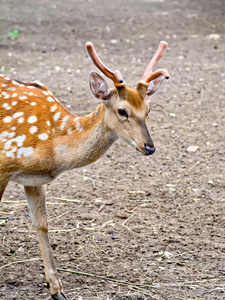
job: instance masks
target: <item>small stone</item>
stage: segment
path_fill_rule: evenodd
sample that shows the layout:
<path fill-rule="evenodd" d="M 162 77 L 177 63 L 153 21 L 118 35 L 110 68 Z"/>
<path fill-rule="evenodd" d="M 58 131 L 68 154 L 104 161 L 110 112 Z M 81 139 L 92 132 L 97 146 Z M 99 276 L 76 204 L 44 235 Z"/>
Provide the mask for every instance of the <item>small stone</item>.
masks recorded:
<path fill-rule="evenodd" d="M 111 44 L 115 44 L 119 42 L 117 41 L 119 40 L 113 39 L 111 40 Z"/>
<path fill-rule="evenodd" d="M 56 72 L 60 72 L 61 71 L 61 67 L 59 66 L 55 66 L 55 68 L 54 68 Z"/>
<path fill-rule="evenodd" d="M 167 251 L 165 251 L 164 254 L 166 258 L 170 258 L 174 256 L 174 254 Z"/>
<path fill-rule="evenodd" d="M 215 41 L 220 39 L 221 37 L 221 35 L 219 34 L 214 33 L 209 35 L 208 34 L 208 38 L 211 40 L 214 40 Z"/>
<path fill-rule="evenodd" d="M 187 149 L 188 152 L 196 152 L 197 151 L 199 147 L 197 146 L 191 145 L 193 146 L 189 146 Z"/>
<path fill-rule="evenodd" d="M 169 193 L 171 194 L 175 192 L 177 190 L 175 188 L 171 187 L 169 189 Z"/>

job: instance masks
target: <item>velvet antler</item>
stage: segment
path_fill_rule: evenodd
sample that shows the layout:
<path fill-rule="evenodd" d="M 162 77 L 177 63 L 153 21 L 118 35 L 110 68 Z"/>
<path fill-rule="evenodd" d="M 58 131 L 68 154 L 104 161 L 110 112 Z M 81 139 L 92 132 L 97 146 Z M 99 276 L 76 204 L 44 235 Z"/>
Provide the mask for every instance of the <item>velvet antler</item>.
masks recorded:
<path fill-rule="evenodd" d="M 86 48 L 93 62 L 96 66 L 99 69 L 109 78 L 113 81 L 115 86 L 118 87 L 125 86 L 125 83 L 119 70 L 112 71 L 102 63 L 102 62 L 98 56 L 92 43 L 91 42 L 87 42 L 86 44 Z"/>
<path fill-rule="evenodd" d="M 153 69 L 156 65 L 163 55 L 166 49 L 168 44 L 164 41 L 161 41 L 157 50 L 155 54 L 148 65 L 146 69 L 139 82 L 141 84 L 148 86 L 149 82 L 157 77 L 162 74 L 166 79 L 169 79 L 169 74 L 167 70 L 165 69 L 160 69 L 154 72 L 153 73 Z"/>

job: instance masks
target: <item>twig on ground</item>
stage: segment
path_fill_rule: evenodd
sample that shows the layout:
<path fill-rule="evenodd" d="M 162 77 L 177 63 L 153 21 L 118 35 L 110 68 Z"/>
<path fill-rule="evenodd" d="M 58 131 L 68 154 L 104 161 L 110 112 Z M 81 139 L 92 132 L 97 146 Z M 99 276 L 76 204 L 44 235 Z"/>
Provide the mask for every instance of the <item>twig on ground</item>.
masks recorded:
<path fill-rule="evenodd" d="M 103 203 L 98 210 L 98 212 L 101 212 L 105 207 L 105 203 Z"/>
<path fill-rule="evenodd" d="M 145 204 L 140 204 L 135 207 L 129 211 L 131 213 L 135 210 L 141 207 L 145 207 L 148 206 L 148 203 L 143 203 Z"/>
<path fill-rule="evenodd" d="M 121 284 L 126 286 L 130 289 L 138 292 L 152 297 L 152 298 L 157 300 L 157 298 L 150 294 L 149 291 L 143 289 L 142 290 L 138 284 L 135 284 L 131 283 L 121 280 L 119 280 L 107 277 L 94 274 L 87 273 L 78 271 L 70 270 L 65 269 L 57 268 L 58 271 L 67 272 L 65 273 L 70 273 L 74 274 L 87 276 L 105 280 L 117 283 L 117 284 Z"/>
<path fill-rule="evenodd" d="M 14 264 L 16 264 L 28 262 L 39 260 L 42 260 L 42 258 L 32 258 L 30 259 L 19 261 L 12 262 L 2 266 L 0 268 L 1 269 L 8 267 Z"/>
<path fill-rule="evenodd" d="M 64 198 L 54 197 L 54 199 L 59 200 L 70 202 L 80 203 L 81 201 L 82 200 L 74 199 L 70 199 Z"/>
<path fill-rule="evenodd" d="M 56 229 L 50 230 L 47 232 L 67 232 L 74 231 L 78 228 L 76 227 L 74 227 L 70 229 L 60 229 L 62 230 Z"/>
<path fill-rule="evenodd" d="M 134 233 L 130 228 L 125 225 L 126 222 L 130 220 L 130 219 L 136 215 L 136 213 L 133 214 L 122 223 L 121 225 L 131 232 L 131 233 L 135 234 Z"/>
<path fill-rule="evenodd" d="M 14 213 L 14 211 L 8 212 L 1 212 L 0 210 L 0 214 L 4 214 L 9 215 Z"/>
<path fill-rule="evenodd" d="M 52 218 L 48 220 L 48 222 L 52 221 L 58 218 L 60 218 L 70 212 L 74 210 L 72 209 L 71 209 L 67 211 L 62 214 Z"/>
<path fill-rule="evenodd" d="M 74 231 L 78 228 L 76 227 L 72 227 L 74 228 L 67 229 L 63 229 L 59 230 L 61 229 L 56 229 L 48 230 L 48 232 L 67 232 Z M 31 234 L 32 233 L 36 233 L 36 230 L 32 230 L 28 232 Z M 18 231 L 16 232 L 23 233 L 29 233 L 26 231 Z"/>
<path fill-rule="evenodd" d="M 208 157 L 202 159 L 198 161 L 193 165 L 189 168 L 189 172 L 191 170 L 196 166 L 202 162 L 209 159 L 210 156 L 206 156 Z"/>
<path fill-rule="evenodd" d="M 25 203 L 28 201 L 24 200 L 17 201 L 15 200 L 5 200 L 3 199 L 2 203 L 15 203 L 13 204 L 18 203 L 20 203 L 23 202 L 21 203 L 25 202 Z"/>
<path fill-rule="evenodd" d="M 114 222 L 112 221 L 114 220 L 110 220 L 104 223 L 100 226 L 99 227 L 87 228 L 83 228 L 86 230 L 92 231 L 97 230 L 101 230 L 108 225 Z"/>

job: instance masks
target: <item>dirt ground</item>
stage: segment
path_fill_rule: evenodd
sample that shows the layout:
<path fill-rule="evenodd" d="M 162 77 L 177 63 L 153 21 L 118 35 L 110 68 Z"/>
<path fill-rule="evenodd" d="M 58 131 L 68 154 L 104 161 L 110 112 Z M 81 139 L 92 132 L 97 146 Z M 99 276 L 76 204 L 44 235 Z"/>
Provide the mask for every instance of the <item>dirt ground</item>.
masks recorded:
<path fill-rule="evenodd" d="M 65 293 L 70 300 L 153 299 L 161 300 L 192 299 L 210 300 L 225 299 L 225 197 L 224 144 L 225 118 L 223 105 L 225 97 L 225 0 L 158 0 L 123 1 L 89 0 L 54 0 L 43 1 L 0 0 L 0 71 L 22 81 L 39 80 L 47 85 L 67 108 L 76 114 L 83 115 L 90 113 L 99 103 L 90 93 L 88 82 L 88 73 L 95 68 L 83 46 L 89 40 L 93 42 L 103 61 L 112 69 L 120 69 L 128 85 L 135 86 L 161 40 L 166 40 L 170 47 L 158 66 L 168 68 L 171 77 L 152 98 L 152 108 L 149 119 L 150 131 L 157 149 L 153 156 L 145 157 L 137 154 L 132 148 L 121 141 L 117 141 L 101 159 L 92 165 L 68 172 L 48 186 L 48 212 L 51 244 L 58 268 L 76 271 L 82 274 L 59 271 L 64 285 Z M 27 206 L 22 186 L 10 182 L 0 205 L 0 299 L 40 299 L 50 299 L 44 276 L 44 271 L 37 240 Z"/>

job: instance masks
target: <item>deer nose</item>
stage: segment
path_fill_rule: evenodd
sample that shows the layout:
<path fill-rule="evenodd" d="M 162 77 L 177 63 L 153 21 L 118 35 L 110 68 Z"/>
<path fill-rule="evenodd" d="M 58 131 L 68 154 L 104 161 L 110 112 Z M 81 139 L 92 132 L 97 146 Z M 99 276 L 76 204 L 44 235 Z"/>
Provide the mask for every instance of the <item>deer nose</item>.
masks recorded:
<path fill-rule="evenodd" d="M 152 148 L 149 144 L 145 144 L 145 155 L 151 155 L 155 152 L 156 148 L 153 146 Z"/>

